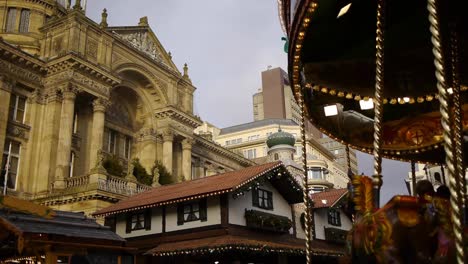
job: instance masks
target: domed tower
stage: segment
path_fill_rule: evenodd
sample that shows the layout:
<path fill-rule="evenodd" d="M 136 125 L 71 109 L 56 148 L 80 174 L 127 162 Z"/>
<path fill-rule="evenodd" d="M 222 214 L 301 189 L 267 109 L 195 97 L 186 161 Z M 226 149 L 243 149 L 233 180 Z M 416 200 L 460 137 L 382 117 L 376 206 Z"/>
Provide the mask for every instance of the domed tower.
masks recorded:
<path fill-rule="evenodd" d="M 1 25 L 0 36 L 5 41 L 31 54 L 39 54 L 41 49 L 40 40 L 44 37 L 40 29 L 44 24 L 55 17 L 59 17 L 65 15 L 67 11 L 65 6 L 68 2 L 65 0 L 24 0 L 20 1 L 0 0 L 0 20 Z M 79 5 L 81 1 L 77 1 Z"/>
<path fill-rule="evenodd" d="M 295 151 L 295 137 L 291 134 L 283 131 L 279 128 L 278 132 L 271 134 L 267 139 L 266 143 L 268 147 L 268 154 L 269 160 L 273 161 L 278 160 L 284 161 L 289 160 L 293 160 Z"/>

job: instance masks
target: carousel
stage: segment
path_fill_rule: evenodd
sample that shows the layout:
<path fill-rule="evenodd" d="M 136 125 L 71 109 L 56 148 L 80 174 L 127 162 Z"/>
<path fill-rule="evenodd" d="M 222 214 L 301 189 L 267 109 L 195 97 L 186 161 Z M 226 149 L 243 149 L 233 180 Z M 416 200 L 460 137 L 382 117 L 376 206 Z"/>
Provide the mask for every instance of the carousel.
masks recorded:
<path fill-rule="evenodd" d="M 468 3 L 462 0 L 296 0 L 278 0 L 280 19 L 287 36 L 288 67 L 292 89 L 303 112 L 303 121 L 307 118 L 326 135 L 347 146 L 374 155 L 374 172 L 370 177 L 350 175 L 351 179 L 354 226 L 348 235 L 349 261 L 356 263 L 468 263 L 467 252 L 465 211 L 467 207 L 466 190 L 466 158 L 468 123 L 468 19 L 464 18 Z M 382 157 L 413 163 L 425 163 L 446 166 L 450 199 L 445 199 L 431 195 L 409 196 L 396 196 L 385 205 L 380 207 L 380 190 L 385 178 L 397 175 L 382 175 Z M 307 228 L 307 263 L 311 263 L 310 228 Z M 304 202 L 308 213 L 313 204 L 305 187 Z M 306 214 L 306 228 L 311 226 L 310 214 Z M 303 186 L 308 186 L 306 175 Z M 417 184 L 413 176 L 413 189 Z"/>

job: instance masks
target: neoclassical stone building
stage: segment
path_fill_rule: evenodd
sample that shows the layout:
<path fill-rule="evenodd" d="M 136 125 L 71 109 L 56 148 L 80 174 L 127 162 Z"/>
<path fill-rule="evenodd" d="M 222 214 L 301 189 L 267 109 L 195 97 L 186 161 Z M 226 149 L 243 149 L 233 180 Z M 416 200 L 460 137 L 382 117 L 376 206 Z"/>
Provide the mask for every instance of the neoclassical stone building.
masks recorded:
<path fill-rule="evenodd" d="M 193 133 L 194 128 L 202 124 L 201 119 L 193 114 L 193 96 L 195 89 L 188 75 L 188 68 L 185 64 L 181 73 L 150 28 L 146 17 L 141 18 L 137 26 L 111 27 L 107 25 L 107 14 L 104 10 L 99 24 L 86 17 L 81 6 L 81 1 L 29 0 L 0 0 L 0 150 L 3 150 L 1 182 L 2 192 L 6 183 L 8 194 L 35 200 L 58 209 L 83 211 L 90 213 L 149 187 L 135 181 L 135 177 L 117 177 L 102 170 L 103 160 L 110 156 L 116 157 L 125 171 L 132 160 L 137 159 L 149 174 L 153 174 L 154 162 L 160 161 L 173 176 L 173 181 L 188 180 L 242 168 L 253 164 L 253 162 Z"/>

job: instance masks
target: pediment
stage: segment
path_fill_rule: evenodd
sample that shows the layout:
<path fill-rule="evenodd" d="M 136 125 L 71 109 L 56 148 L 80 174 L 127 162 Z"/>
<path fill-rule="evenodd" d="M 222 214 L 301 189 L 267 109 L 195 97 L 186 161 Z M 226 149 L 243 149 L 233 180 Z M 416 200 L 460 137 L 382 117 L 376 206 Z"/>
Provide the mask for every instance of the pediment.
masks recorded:
<path fill-rule="evenodd" d="M 166 51 L 158 39 L 149 26 L 133 26 L 129 27 L 109 27 L 108 30 L 115 34 L 118 37 L 128 42 L 130 45 L 146 54 L 154 60 L 160 62 L 173 69 L 179 72 L 176 66 L 172 61 L 171 57 Z"/>

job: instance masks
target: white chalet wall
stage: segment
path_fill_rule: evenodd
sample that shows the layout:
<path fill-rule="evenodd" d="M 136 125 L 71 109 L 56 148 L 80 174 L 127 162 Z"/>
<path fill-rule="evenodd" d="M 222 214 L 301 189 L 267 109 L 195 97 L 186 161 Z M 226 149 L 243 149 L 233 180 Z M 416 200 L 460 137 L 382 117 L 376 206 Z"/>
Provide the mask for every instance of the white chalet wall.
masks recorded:
<path fill-rule="evenodd" d="M 168 205 L 166 208 L 166 232 L 168 232 L 180 230 L 200 227 L 205 226 L 221 224 L 220 196 L 215 196 L 213 197 L 207 197 L 207 221 L 202 222 L 199 220 L 197 221 L 187 222 L 182 225 L 177 225 L 177 204 Z M 193 201 L 198 201 L 197 199 Z"/>
<path fill-rule="evenodd" d="M 131 233 L 126 233 L 126 218 L 125 214 L 121 214 L 117 216 L 116 227 L 116 233 L 122 237 L 125 238 L 141 236 L 159 233 L 163 232 L 162 231 L 162 212 L 161 208 L 152 208 L 151 230 L 144 230 L 146 229 L 131 231 Z"/>
<path fill-rule="evenodd" d="M 245 192 L 244 195 L 240 196 L 235 199 L 229 194 L 229 224 L 232 224 L 246 226 L 246 221 L 244 216 L 246 208 L 248 210 L 252 209 L 269 213 L 273 214 L 287 217 L 292 220 L 291 206 L 288 203 L 278 191 L 268 182 L 267 182 L 259 188 L 266 190 L 271 191 L 273 195 L 273 210 L 268 210 L 252 206 L 252 191 Z M 292 227 L 289 231 L 290 234 L 294 233 Z"/>
<path fill-rule="evenodd" d="M 341 209 L 338 209 L 338 210 L 340 214 L 341 222 L 341 226 L 337 226 L 331 225 L 328 222 L 328 208 L 324 208 L 320 209 L 316 209 L 314 212 L 315 226 L 315 233 L 316 239 L 320 239 L 324 240 L 325 238 L 325 227 L 330 228 L 334 228 L 348 231 L 349 230 L 351 229 L 352 225 L 351 221 L 348 218 Z"/>

